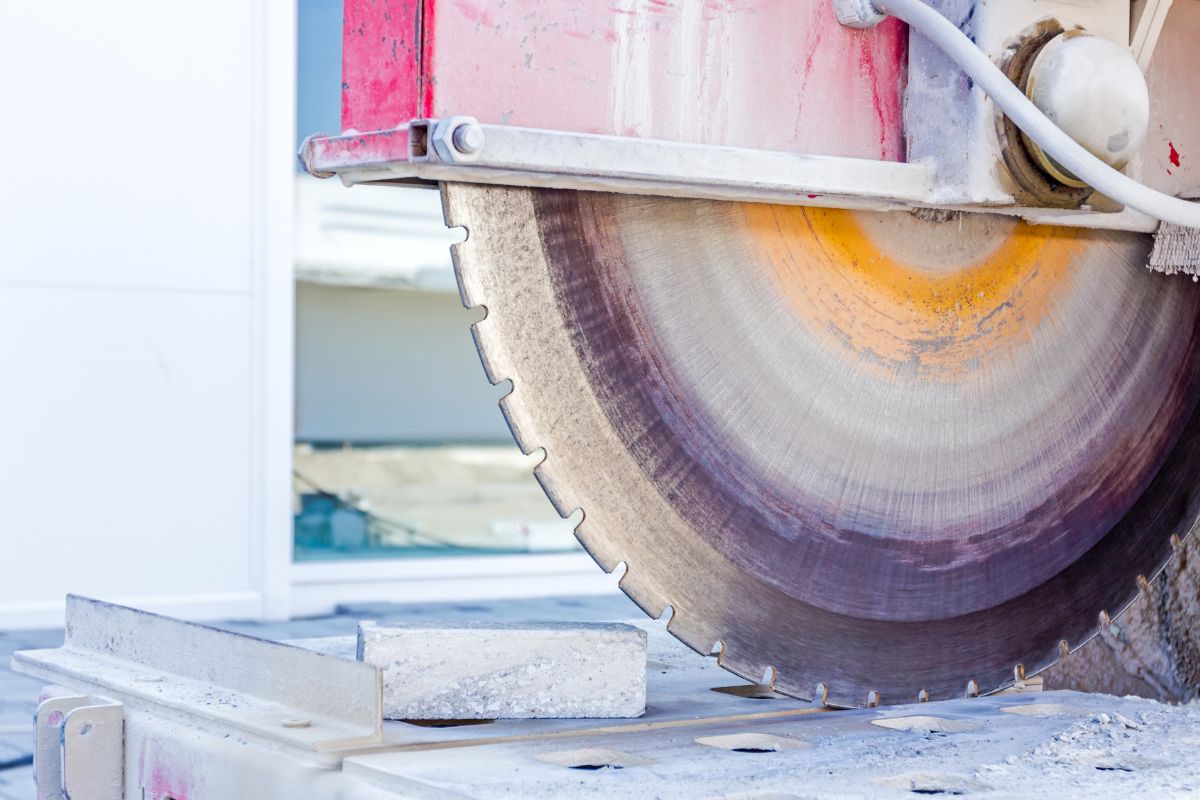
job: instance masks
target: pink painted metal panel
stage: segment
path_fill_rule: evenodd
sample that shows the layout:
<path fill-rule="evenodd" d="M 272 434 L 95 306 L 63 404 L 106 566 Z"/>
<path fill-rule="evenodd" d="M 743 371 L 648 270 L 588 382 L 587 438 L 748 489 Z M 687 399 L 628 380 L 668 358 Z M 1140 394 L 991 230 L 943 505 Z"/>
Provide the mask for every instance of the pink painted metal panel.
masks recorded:
<path fill-rule="evenodd" d="M 428 89 L 423 110 L 428 117 L 470 113 L 482 122 L 833 155 L 898 160 L 903 159 L 902 92 L 906 67 L 907 33 L 894 21 L 871 31 L 854 31 L 838 25 L 829 0 L 565 0 L 550 3 L 540 0 L 437 0 L 427 3 L 425 73 Z"/>
<path fill-rule="evenodd" d="M 1170 11 L 1149 68 L 1147 77 L 1152 99 L 1152 124 L 1143 152 L 1143 177 L 1153 187 L 1171 194 L 1195 196 L 1200 192 L 1200 103 L 1196 102 L 1194 86 L 1196 74 L 1200 74 L 1200 49 L 1195 44 L 1200 41 L 1200 3 L 1187 2 L 1174 4 Z"/>
<path fill-rule="evenodd" d="M 906 73 L 907 31 L 893 20 L 871 31 L 852 31 L 837 24 L 829 0 L 519 0 L 424 0 L 423 6 L 397 0 L 346 0 L 346 93 L 344 127 L 360 131 L 392 127 L 408 117 L 468 114 L 488 123 L 878 159 L 903 160 L 902 92 Z M 416 36 L 418 51 L 396 64 L 395 52 L 407 52 Z"/>
<path fill-rule="evenodd" d="M 343 38 L 342 130 L 368 131 L 394 128 L 419 115 L 418 87 L 420 71 L 422 0 L 345 0 Z"/>

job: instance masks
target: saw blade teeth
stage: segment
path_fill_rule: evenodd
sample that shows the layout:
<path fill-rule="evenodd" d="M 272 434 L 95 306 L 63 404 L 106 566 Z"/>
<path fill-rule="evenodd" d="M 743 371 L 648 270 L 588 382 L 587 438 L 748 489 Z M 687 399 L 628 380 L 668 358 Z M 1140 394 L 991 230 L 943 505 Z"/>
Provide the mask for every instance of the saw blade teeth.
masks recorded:
<path fill-rule="evenodd" d="M 670 633 L 697 653 L 707 656 L 716 655 L 713 647 L 722 646 L 720 632 L 705 623 L 694 613 L 690 613 L 676 605 L 672 604 L 673 614 L 667 625 L 667 629 Z"/>
<path fill-rule="evenodd" d="M 764 677 L 769 677 L 773 682 L 775 671 L 772 665 L 750 657 L 749 658 L 727 647 L 723 651 L 718 662 L 721 667 L 731 672 L 746 681 L 757 684 L 763 683 Z"/>
<path fill-rule="evenodd" d="M 583 507 L 569 487 L 558 480 L 557 473 L 551 464 L 552 454 L 547 452 L 546 456 L 533 470 L 534 476 L 559 515 L 564 518 L 570 516 L 575 510 Z"/>
<path fill-rule="evenodd" d="M 530 417 L 522 406 L 515 382 L 511 391 L 498 401 L 501 412 L 520 450 L 526 455 L 531 455 L 539 450 L 543 450 L 544 456 L 533 469 L 534 476 L 538 476 L 548 457 L 548 453 L 538 444 L 539 440 L 529 424 Z M 560 515 L 566 516 L 563 510 L 559 508 Z"/>
<path fill-rule="evenodd" d="M 613 552 L 610 546 L 602 539 L 597 539 L 589 535 L 587 530 L 588 524 L 587 509 L 581 508 L 583 516 L 581 522 L 574 528 L 574 534 L 576 539 L 592 559 L 607 573 L 611 575 L 619 573 L 618 580 L 624 577 L 629 568 L 627 562 Z"/>
<path fill-rule="evenodd" d="M 488 325 L 488 317 L 486 317 L 470 326 L 470 332 L 487 379 L 492 385 L 496 385 L 508 379 L 509 366 L 496 363 L 505 351 L 498 347 L 493 347 L 489 339 L 490 325 Z"/>
<path fill-rule="evenodd" d="M 474 263 L 477 249 L 470 239 L 470 230 L 464 226 L 468 236 L 467 240 L 449 246 L 452 267 L 461 303 L 467 310 L 486 306 L 486 292 Z"/>
<path fill-rule="evenodd" d="M 459 291 L 460 299 L 465 307 L 474 308 L 484 304 L 479 279 L 480 271 L 473 268 L 471 260 L 476 250 L 475 244 L 472 240 L 472 232 L 469 212 L 464 205 L 456 202 L 457 193 L 444 183 L 441 188 L 443 219 L 447 228 L 461 228 L 466 236 L 463 241 L 449 245 L 451 261 Z"/>
<path fill-rule="evenodd" d="M 667 598 L 654 591 L 643 581 L 638 579 L 636 572 L 636 564 L 627 564 L 627 569 L 617 586 L 650 617 L 657 620 L 662 618 L 671 605 Z"/>
<path fill-rule="evenodd" d="M 803 678 L 798 678 L 795 674 L 781 669 L 775 674 L 773 688 L 777 692 L 792 697 L 812 702 L 816 696 L 815 689 L 816 684 Z"/>
<path fill-rule="evenodd" d="M 468 309 L 478 308 L 484 306 L 482 300 L 476 296 L 475 287 L 463 276 L 470 275 L 470 267 L 464 268 L 463 264 L 465 259 L 469 259 L 469 250 L 466 241 L 450 245 L 451 262 L 461 303 Z"/>
<path fill-rule="evenodd" d="M 822 704 L 827 707 L 837 709 L 849 709 L 869 707 L 870 692 L 864 694 L 847 685 L 835 683 L 827 683 L 822 694 Z"/>
<path fill-rule="evenodd" d="M 460 207 L 456 201 L 456 194 L 457 186 L 447 183 L 441 183 L 439 188 L 442 204 L 442 215 L 444 224 L 449 228 L 466 227 L 468 222 L 464 217 Z"/>

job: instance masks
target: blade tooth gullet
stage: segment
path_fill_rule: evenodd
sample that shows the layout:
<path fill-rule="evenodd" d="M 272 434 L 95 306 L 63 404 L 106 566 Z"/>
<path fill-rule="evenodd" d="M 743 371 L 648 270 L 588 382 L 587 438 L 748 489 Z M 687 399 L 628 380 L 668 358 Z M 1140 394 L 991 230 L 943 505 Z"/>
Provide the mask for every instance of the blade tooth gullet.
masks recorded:
<path fill-rule="evenodd" d="M 809 701 L 814 700 L 816 684 L 805 676 L 800 676 L 793 672 L 781 671 L 776 671 L 773 687 L 775 691 L 793 698 Z"/>
<path fill-rule="evenodd" d="M 737 648 L 726 643 L 726 646 L 720 654 L 718 663 L 723 668 L 749 682 L 757 684 L 764 683 L 764 676 L 769 683 L 774 677 L 774 669 L 772 665 L 758 658 L 739 652 Z"/>
<path fill-rule="evenodd" d="M 469 196 L 458 187 L 453 190 L 443 183 L 441 193 L 444 222 L 448 228 L 463 227 L 466 233 L 466 240 L 450 245 L 451 260 L 462 303 L 467 309 L 486 304 L 483 289 L 487 273 L 486 259 L 479 253 L 471 218 Z"/>
<path fill-rule="evenodd" d="M 957 695 L 947 692 L 940 693 L 924 688 L 918 689 L 910 702 L 929 702 L 937 700 L 941 700 L 960 699 L 966 696 L 966 681 L 964 681 L 962 690 Z M 898 697 L 891 698 L 885 697 L 881 699 L 883 705 L 895 704 L 904 702 L 904 698 Z"/>
<path fill-rule="evenodd" d="M 831 708 L 843 709 L 910 704 L 927 701 L 932 698 L 926 690 L 919 688 L 890 693 L 881 693 L 875 690 L 861 686 L 843 682 L 819 682 L 813 693 L 813 700 Z M 934 699 L 951 699 L 950 695 Z"/>
<path fill-rule="evenodd" d="M 442 214 L 444 223 L 448 228 L 461 227 L 469 227 L 469 215 L 464 213 L 463 209 L 455 202 L 457 186 L 449 183 L 440 183 L 439 192 L 441 198 Z"/>
<path fill-rule="evenodd" d="M 826 707 L 844 709 L 865 707 L 868 703 L 869 691 L 849 684 L 839 682 L 823 683 L 823 694 L 816 699 Z"/>
<path fill-rule="evenodd" d="M 545 459 L 532 469 L 535 477 L 561 517 L 567 518 L 577 509 L 582 507 L 581 500 L 567 483 L 559 480 L 558 474 L 553 465 L 553 454 L 547 450 Z M 518 428 L 513 428 L 515 436 Z M 518 414 L 518 419 L 523 415 Z"/>
<path fill-rule="evenodd" d="M 512 390 L 506 395 L 500 399 L 498 404 L 512 434 L 518 446 L 525 455 L 529 455 L 544 447 L 534 432 L 535 427 L 514 381 Z M 539 469 L 545 462 L 544 458 L 534 469 L 534 476 L 538 475 Z M 560 508 L 560 514 L 565 517 L 569 513 L 563 513 Z"/>
<path fill-rule="evenodd" d="M 627 562 L 627 569 L 619 584 L 620 589 L 649 616 L 655 619 L 661 619 L 671 605 L 669 598 L 656 587 L 647 582 L 637 571 L 637 564 Z"/>
<path fill-rule="evenodd" d="M 672 604 L 673 614 L 667 625 L 668 632 L 695 651 L 703 655 L 713 655 L 715 646 L 722 640 L 721 630 L 707 623 L 694 612 L 685 607 Z"/>
<path fill-rule="evenodd" d="M 824 680 L 825 676 L 807 670 L 804 664 L 796 663 L 794 658 L 789 658 L 785 648 L 780 647 L 778 642 L 746 641 L 742 639 L 742 627 L 738 625 L 727 630 L 724 636 L 720 637 L 723 647 L 719 659 L 720 666 L 753 683 L 769 682 L 775 691 L 794 698 L 812 702 L 819 702 L 823 692 L 818 686 L 828 682 Z M 862 699 L 854 705 L 863 705 L 866 700 L 866 690 L 862 690 Z M 742 620 L 742 624 L 755 624 L 747 620 Z"/>
<path fill-rule="evenodd" d="M 492 312 L 488 309 L 488 316 L 470 326 L 471 334 L 486 376 L 491 384 L 496 385 L 511 377 L 512 367 L 502 340 L 494 335 L 495 321 L 490 321 Z"/>
<path fill-rule="evenodd" d="M 575 528 L 574 535 L 590 556 L 606 573 L 611 574 L 625 561 L 621 554 L 616 552 L 607 538 L 593 534 L 596 526 L 589 524 L 587 508 L 581 508 L 583 519 Z"/>
<path fill-rule="evenodd" d="M 485 301 L 481 294 L 481 287 L 471 277 L 474 273 L 474 244 L 469 240 L 449 246 L 451 261 L 461 302 L 468 309 L 486 305 Z"/>

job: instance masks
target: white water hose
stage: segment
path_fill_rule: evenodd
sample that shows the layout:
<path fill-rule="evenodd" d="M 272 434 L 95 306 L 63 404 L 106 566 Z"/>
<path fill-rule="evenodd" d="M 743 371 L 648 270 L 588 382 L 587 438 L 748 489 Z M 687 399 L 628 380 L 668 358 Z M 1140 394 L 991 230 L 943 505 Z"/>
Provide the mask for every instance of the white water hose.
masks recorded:
<path fill-rule="evenodd" d="M 1128 177 L 1102 161 L 1074 140 L 1053 122 L 955 25 L 921 0 L 868 0 L 875 11 L 899 18 L 924 35 L 958 65 L 1044 153 L 1080 180 L 1113 200 L 1157 219 L 1185 227 L 1200 228 L 1200 205 L 1156 191 Z"/>

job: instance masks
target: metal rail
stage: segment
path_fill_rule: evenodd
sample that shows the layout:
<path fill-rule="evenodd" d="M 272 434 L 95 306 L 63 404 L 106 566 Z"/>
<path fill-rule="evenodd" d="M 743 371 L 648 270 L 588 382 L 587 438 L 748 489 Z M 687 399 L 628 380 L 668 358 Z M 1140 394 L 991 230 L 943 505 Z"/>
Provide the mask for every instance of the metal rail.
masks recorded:
<path fill-rule="evenodd" d="M 451 117 L 440 121 L 418 120 L 393 131 L 310 138 L 301 150 L 301 161 L 310 173 L 323 177 L 337 174 L 347 183 L 410 181 L 461 181 L 717 199 L 880 208 L 904 207 L 933 201 L 933 174 L 925 165 L 799 154 L 762 150 L 480 124 L 470 117 Z"/>
<path fill-rule="evenodd" d="M 456 116 L 435 120 L 419 119 L 392 130 L 309 136 L 298 154 L 305 171 L 319 178 L 338 176 L 345 184 L 374 183 L 430 185 L 443 181 L 614 192 L 661 196 L 874 210 L 936 208 L 1008 214 L 1036 223 L 1149 232 L 1157 228 L 1157 221 L 1134 211 L 1107 213 L 1090 210 L 1037 209 L 1012 205 L 964 205 L 948 200 L 956 194 L 939 184 L 934 165 L 861 159 L 483 124 L 470 117 Z"/>
<path fill-rule="evenodd" d="M 18 652 L 12 657 L 15 670 L 57 684 L 86 687 L 89 692 L 131 706 L 170 707 L 193 718 L 203 715 L 214 728 L 231 729 L 301 751 L 321 753 L 353 750 L 377 744 L 381 737 L 380 677 L 372 666 L 81 597 L 67 597 L 66 641 L 60 649 Z"/>

